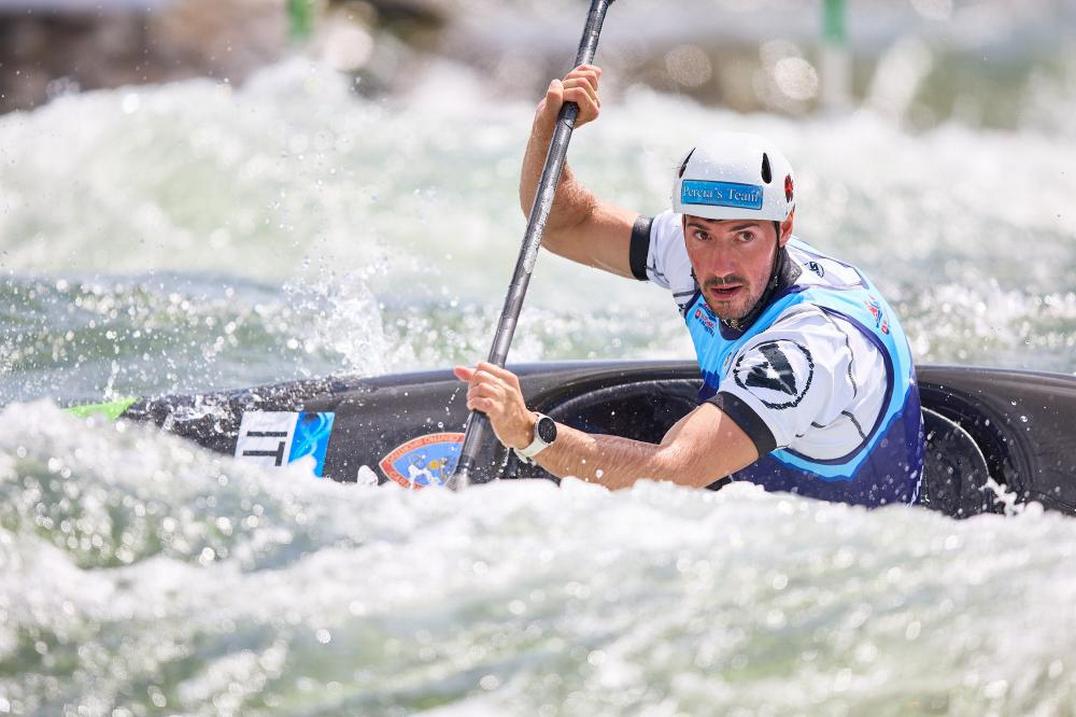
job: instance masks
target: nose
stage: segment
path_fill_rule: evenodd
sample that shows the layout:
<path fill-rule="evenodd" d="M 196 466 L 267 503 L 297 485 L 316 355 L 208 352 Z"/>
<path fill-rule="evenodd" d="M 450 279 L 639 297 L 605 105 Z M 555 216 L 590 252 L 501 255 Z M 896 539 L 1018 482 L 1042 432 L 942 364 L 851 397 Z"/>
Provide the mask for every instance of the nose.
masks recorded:
<path fill-rule="evenodd" d="M 728 246 L 726 242 L 714 241 L 706 248 L 701 257 L 701 277 L 714 277 L 721 279 L 735 275 L 740 276 L 739 263 L 734 249 Z"/>

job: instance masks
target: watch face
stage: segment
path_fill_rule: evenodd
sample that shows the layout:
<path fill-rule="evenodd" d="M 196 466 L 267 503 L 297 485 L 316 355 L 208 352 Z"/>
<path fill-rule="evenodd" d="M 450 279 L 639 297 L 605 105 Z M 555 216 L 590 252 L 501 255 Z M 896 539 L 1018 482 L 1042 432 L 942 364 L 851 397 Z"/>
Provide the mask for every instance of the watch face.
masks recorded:
<path fill-rule="evenodd" d="M 543 443 L 550 444 L 554 442 L 557 436 L 557 429 L 555 421 L 548 417 L 543 417 L 537 422 L 536 431 L 537 435 Z"/>

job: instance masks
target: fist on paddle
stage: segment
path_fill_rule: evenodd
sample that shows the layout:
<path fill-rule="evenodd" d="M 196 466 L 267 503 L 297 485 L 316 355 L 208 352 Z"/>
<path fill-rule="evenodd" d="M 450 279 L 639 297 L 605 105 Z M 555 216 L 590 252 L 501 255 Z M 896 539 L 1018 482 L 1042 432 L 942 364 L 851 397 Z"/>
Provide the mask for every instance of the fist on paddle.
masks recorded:
<path fill-rule="evenodd" d="M 483 412 L 488 417 L 500 442 L 510 448 L 524 448 L 532 442 L 536 420 L 535 414 L 527 408 L 521 390 L 518 378 L 508 370 L 483 361 L 474 368 L 455 366 L 454 373 L 457 378 L 469 384 L 467 395 L 467 409 Z"/>
<path fill-rule="evenodd" d="M 580 109 L 575 125 L 576 129 L 597 119 L 600 113 L 599 83 L 602 72 L 601 68 L 591 65 L 581 65 L 567 74 L 563 80 L 554 79 L 549 86 L 545 97 L 540 106 L 540 115 L 556 118 L 565 102 L 575 102 Z"/>

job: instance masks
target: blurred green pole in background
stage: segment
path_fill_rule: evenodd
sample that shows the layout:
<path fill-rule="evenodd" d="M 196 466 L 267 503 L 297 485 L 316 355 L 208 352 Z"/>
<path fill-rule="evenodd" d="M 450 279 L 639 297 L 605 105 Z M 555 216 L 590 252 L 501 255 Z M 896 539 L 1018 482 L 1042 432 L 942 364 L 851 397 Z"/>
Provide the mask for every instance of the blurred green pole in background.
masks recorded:
<path fill-rule="evenodd" d="M 838 46 L 846 45 L 847 34 L 846 13 L 847 8 L 846 0 L 824 0 L 824 26 L 823 31 L 825 41 Z"/>
<path fill-rule="evenodd" d="M 822 108 L 829 112 L 840 112 L 848 109 L 851 104 L 851 56 L 848 44 L 847 23 L 847 0 L 823 0 L 823 29 L 821 47 Z"/>
<path fill-rule="evenodd" d="M 290 22 L 290 33 L 292 40 L 297 42 L 308 39 L 312 32 L 315 12 L 315 0 L 286 0 L 287 11 Z"/>

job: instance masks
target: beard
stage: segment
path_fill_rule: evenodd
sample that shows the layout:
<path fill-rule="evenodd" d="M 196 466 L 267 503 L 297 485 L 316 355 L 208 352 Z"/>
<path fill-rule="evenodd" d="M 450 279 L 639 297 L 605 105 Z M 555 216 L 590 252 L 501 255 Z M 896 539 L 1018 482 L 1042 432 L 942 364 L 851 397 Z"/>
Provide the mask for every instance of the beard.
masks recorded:
<path fill-rule="evenodd" d="M 704 300 L 712 312 L 723 321 L 737 321 L 748 315 L 762 297 L 763 290 L 752 286 L 744 277 L 734 275 L 720 278 L 714 277 L 706 281 L 702 287 Z M 729 287 L 736 287 L 730 294 Z"/>
<path fill-rule="evenodd" d="M 721 277 L 715 276 L 708 277 L 701 285 L 704 299 L 711 311 L 720 319 L 726 322 L 733 322 L 741 320 L 748 316 L 763 297 L 777 267 L 777 260 L 780 249 L 779 243 L 774 248 L 768 263 L 770 268 L 765 277 L 753 283 L 744 275 L 732 274 Z"/>

